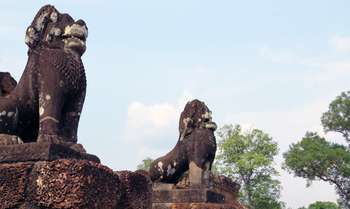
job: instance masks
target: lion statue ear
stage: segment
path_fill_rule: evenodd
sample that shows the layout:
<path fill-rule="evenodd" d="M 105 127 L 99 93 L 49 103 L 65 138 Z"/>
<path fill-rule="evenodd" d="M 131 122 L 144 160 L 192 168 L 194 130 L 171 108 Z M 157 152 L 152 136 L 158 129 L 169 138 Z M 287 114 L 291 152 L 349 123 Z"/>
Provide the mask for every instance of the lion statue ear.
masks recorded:
<path fill-rule="evenodd" d="M 54 6 L 50 5 L 46 5 L 41 8 L 36 15 L 30 26 L 27 28 L 25 38 L 25 42 L 28 46 L 28 47 L 32 49 L 36 48 L 43 39 L 46 27 L 47 27 L 48 23 L 53 22 L 57 22 L 58 17 L 59 13 Z"/>

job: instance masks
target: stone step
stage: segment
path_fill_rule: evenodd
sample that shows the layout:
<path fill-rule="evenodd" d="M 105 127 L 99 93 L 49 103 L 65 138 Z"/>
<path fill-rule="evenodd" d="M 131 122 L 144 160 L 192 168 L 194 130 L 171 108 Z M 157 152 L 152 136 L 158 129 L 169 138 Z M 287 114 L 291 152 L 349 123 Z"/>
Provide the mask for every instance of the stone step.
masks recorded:
<path fill-rule="evenodd" d="M 153 209 L 247 209 L 242 206 L 243 205 L 238 204 L 234 204 L 234 203 L 230 204 L 226 204 L 206 203 L 153 203 L 152 208 Z"/>
<path fill-rule="evenodd" d="M 153 190 L 153 203 L 209 203 L 207 202 L 214 203 L 224 203 L 225 201 L 225 197 L 221 194 L 214 191 L 210 189 L 203 188 L 199 188 L 197 189 L 183 189 L 161 190 Z"/>

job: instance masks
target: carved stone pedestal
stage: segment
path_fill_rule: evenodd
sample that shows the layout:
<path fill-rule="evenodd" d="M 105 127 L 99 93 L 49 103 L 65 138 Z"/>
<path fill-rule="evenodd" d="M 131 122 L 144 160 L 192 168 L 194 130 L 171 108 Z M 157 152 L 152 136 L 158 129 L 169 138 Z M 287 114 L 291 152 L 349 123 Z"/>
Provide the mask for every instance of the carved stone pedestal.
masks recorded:
<path fill-rule="evenodd" d="M 150 179 L 148 174 L 144 171 L 139 170 L 135 172 L 127 171 L 117 171 L 115 172 L 119 177 L 121 184 L 121 191 L 122 189 L 120 200 L 118 204 L 118 209 L 151 209 L 152 203 L 152 183 Z"/>
<path fill-rule="evenodd" d="M 0 146 L 0 209 L 147 209 L 151 208 L 151 182 L 148 176 L 142 173 L 125 171 L 119 172 L 114 172 L 107 167 L 100 164 L 99 160 L 96 156 L 79 152 L 65 145 L 48 143 L 30 143 L 23 144 Z"/>
<path fill-rule="evenodd" d="M 244 207 L 239 204 L 232 203 L 228 204 L 224 204 L 206 203 L 156 203 L 155 205 L 154 203 L 152 209 L 244 209 Z"/>
<path fill-rule="evenodd" d="M 182 189 L 160 190 L 153 190 L 153 200 L 152 209 L 244 209 L 244 207 L 239 203 L 237 199 L 226 199 L 225 194 L 218 193 L 218 192 L 212 189 L 203 189 L 205 188 L 199 189 Z"/>
<path fill-rule="evenodd" d="M 65 159 L 50 161 L 24 162 L 12 163 L 4 163 L 0 164 L 0 209 L 47 209 L 90 208 L 101 209 L 99 208 L 116 209 L 120 194 L 119 186 L 120 182 L 118 176 L 114 174 L 112 170 L 95 162 L 85 160 Z"/>
<path fill-rule="evenodd" d="M 197 187 L 191 187 L 189 183 L 189 179 L 188 175 L 183 178 L 179 183 L 175 184 L 154 183 L 153 186 L 152 209 L 244 209 L 244 207 L 239 203 L 238 198 L 238 193 L 240 186 L 228 178 L 221 176 L 215 176 L 210 174 L 209 178 L 204 181 L 201 186 Z"/>
<path fill-rule="evenodd" d="M 205 202 L 218 203 L 223 203 L 225 202 L 225 198 L 222 194 L 218 193 L 211 189 L 202 188 L 198 188 L 196 189 L 181 189 L 159 190 L 153 190 L 153 203 L 201 203 Z"/>

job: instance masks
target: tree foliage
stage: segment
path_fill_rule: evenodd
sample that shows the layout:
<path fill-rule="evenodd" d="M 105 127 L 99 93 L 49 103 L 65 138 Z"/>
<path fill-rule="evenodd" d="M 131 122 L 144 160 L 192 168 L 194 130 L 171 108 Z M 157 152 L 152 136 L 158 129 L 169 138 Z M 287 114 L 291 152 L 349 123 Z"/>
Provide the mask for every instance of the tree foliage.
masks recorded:
<path fill-rule="evenodd" d="M 144 159 L 141 164 L 137 165 L 137 169 L 140 170 L 142 170 L 149 171 L 151 163 L 153 162 L 153 159 L 149 157 L 148 157 Z"/>
<path fill-rule="evenodd" d="M 218 131 L 218 136 L 220 137 L 219 146 L 216 164 L 219 173 L 223 174 L 232 178 L 239 182 L 242 186 L 240 197 L 242 202 L 250 208 L 253 209 L 278 209 L 283 207 L 283 203 L 279 201 L 281 187 L 279 181 L 272 178 L 279 173 L 272 166 L 274 158 L 278 152 L 277 142 L 276 144 L 269 135 L 260 130 L 256 129 L 243 133 L 243 132 L 240 126 L 226 125 Z"/>
<path fill-rule="evenodd" d="M 288 171 L 293 172 L 297 176 L 305 178 L 311 181 L 316 180 L 320 180 L 334 184 L 338 193 L 343 201 L 348 200 L 350 192 L 350 153 L 345 146 L 344 146 L 326 141 L 325 138 L 321 137 L 316 133 L 308 132 L 300 142 L 291 145 L 288 152 L 284 153 L 285 163 L 285 167 Z"/>
<path fill-rule="evenodd" d="M 344 137 L 347 142 L 350 142 L 350 91 L 346 91 L 348 92 L 342 92 L 335 100 L 331 102 L 329 106 L 329 110 L 322 115 L 321 121 L 324 128 L 326 132 L 332 131 L 341 133 Z"/>
<path fill-rule="evenodd" d="M 297 176 L 306 178 L 310 184 L 313 180 L 321 180 L 335 185 L 336 190 L 339 197 L 339 202 L 342 207 L 346 208 L 350 208 L 350 152 L 349 148 L 340 144 L 330 142 L 316 133 L 311 132 L 307 132 L 300 142 L 291 145 L 288 151 L 284 153 L 285 163 L 285 169 Z M 332 131 L 341 133 L 347 142 L 349 142 L 350 124 L 350 92 L 344 92 L 330 103 L 328 111 L 323 114 L 321 120 L 325 131 Z"/>
<path fill-rule="evenodd" d="M 324 202 L 318 201 L 316 202 L 311 204 L 306 208 L 307 207 L 298 208 L 301 209 L 340 209 L 340 208 L 336 203 L 330 202 Z"/>

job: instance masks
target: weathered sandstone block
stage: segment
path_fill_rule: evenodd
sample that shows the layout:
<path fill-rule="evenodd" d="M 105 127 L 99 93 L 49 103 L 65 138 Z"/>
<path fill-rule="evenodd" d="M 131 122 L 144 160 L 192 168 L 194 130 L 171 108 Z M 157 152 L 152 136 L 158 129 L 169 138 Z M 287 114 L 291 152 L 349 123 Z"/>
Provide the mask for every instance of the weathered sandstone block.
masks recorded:
<path fill-rule="evenodd" d="M 63 159 L 50 162 L 46 161 L 30 162 L 26 163 L 0 164 L 0 209 L 11 208 L 18 208 L 63 209 L 70 209 L 74 208 L 85 209 L 116 209 L 121 196 L 121 193 L 119 177 L 110 169 L 95 162 L 83 160 Z"/>

